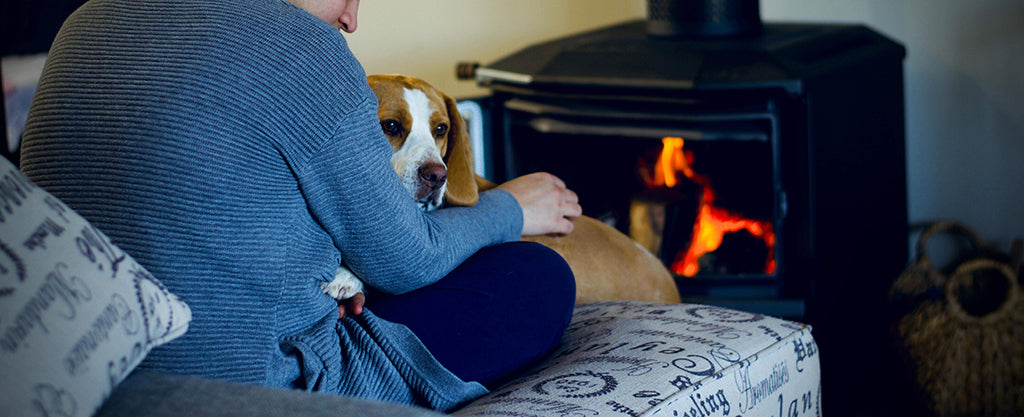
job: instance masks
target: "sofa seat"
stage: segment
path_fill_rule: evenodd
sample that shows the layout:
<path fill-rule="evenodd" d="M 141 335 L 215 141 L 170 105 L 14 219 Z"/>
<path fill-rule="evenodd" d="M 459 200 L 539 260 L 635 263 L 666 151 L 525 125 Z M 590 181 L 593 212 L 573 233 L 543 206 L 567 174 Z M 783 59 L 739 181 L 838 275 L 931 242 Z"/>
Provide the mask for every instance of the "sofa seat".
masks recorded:
<path fill-rule="evenodd" d="M 559 350 L 531 371 L 454 413 L 461 416 L 668 416 L 675 417 L 821 415 L 821 396 L 818 351 L 809 326 L 766 316 L 704 305 L 686 304 L 656 304 L 633 302 L 599 302 L 578 306 Z"/>
<path fill-rule="evenodd" d="M 717 416 L 821 416 L 821 395 L 817 349 L 808 326 L 755 314 L 696 304 L 657 304 L 634 302 L 602 302 L 579 305 L 559 349 L 543 362 L 519 378 L 452 413 L 461 416 L 549 416 L 554 417 L 633 416 L 710 417 Z M 427 409 L 317 393 L 261 387 L 139 370 L 117 387 L 96 417 L 173 416 L 347 416 L 442 416 Z"/>

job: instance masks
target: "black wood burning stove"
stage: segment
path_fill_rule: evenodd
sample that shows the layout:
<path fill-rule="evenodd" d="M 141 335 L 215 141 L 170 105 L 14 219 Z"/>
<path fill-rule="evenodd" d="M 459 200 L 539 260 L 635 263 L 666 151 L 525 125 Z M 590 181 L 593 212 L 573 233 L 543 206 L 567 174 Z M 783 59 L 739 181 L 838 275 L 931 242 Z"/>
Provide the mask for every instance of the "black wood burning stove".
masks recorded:
<path fill-rule="evenodd" d="M 882 312 L 888 286 L 907 261 L 907 216 L 902 63 L 906 50 L 900 45 L 861 25 L 764 23 L 739 25 L 733 31 L 706 36 L 683 29 L 674 33 L 662 24 L 636 21 L 531 46 L 475 70 L 475 79 L 494 93 L 487 99 L 492 129 L 487 162 L 496 181 L 535 171 L 547 171 L 559 176 L 578 193 L 586 214 L 608 222 L 638 240 L 673 268 L 683 299 L 802 320 L 815 326 L 816 337 L 832 358 L 878 358 L 887 335 Z M 823 352 L 825 387 L 847 384 L 838 374 L 871 368 L 861 361 L 830 365 Z"/>
<path fill-rule="evenodd" d="M 766 24 L 755 37 L 659 39 L 648 35 L 641 20 L 533 46 L 476 70 L 477 82 L 493 90 L 490 106 L 493 130 L 488 163 L 498 181 L 541 169 L 559 175 L 580 195 L 586 214 L 606 221 L 634 237 L 672 266 L 696 240 L 694 229 L 704 208 L 720 209 L 736 217 L 767 226 L 773 236 L 773 243 L 742 226 L 722 234 L 719 249 L 699 256 L 697 272 L 673 268 L 684 297 L 799 319 L 827 313 L 834 303 L 814 303 L 847 293 L 845 286 L 878 285 L 863 281 L 872 274 L 897 274 L 906 262 L 906 203 L 902 71 L 903 47 L 864 27 L 844 25 Z M 693 179 L 680 167 L 667 176 L 660 162 L 672 137 L 682 139 L 682 162 L 693 171 Z M 675 187 L 655 184 L 655 176 L 675 178 Z"/>

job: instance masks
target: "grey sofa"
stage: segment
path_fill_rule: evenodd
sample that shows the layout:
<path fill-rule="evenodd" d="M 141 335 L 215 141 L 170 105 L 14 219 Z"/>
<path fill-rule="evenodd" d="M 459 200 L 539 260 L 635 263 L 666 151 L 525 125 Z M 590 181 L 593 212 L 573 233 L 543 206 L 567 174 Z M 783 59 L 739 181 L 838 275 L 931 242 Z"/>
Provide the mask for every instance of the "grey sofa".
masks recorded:
<path fill-rule="evenodd" d="M 817 348 L 807 326 L 768 317 L 703 305 L 626 302 L 602 302 L 580 305 L 558 351 L 552 357 L 514 381 L 452 413 L 464 416 L 594 416 L 639 415 L 690 416 L 778 415 L 780 408 L 788 415 L 821 415 L 821 396 Z M 429 416 L 438 414 L 426 409 L 322 394 L 258 387 L 198 378 L 139 371 L 121 383 L 101 409 L 98 416 L 268 416 L 275 415 Z"/>

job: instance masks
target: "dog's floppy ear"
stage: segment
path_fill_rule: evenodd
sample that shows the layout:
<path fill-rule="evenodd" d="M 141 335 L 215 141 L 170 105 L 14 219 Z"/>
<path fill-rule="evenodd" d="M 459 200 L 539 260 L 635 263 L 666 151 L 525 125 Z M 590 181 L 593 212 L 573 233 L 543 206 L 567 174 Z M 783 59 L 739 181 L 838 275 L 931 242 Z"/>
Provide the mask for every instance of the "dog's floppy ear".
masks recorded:
<path fill-rule="evenodd" d="M 445 94 L 441 93 L 447 109 L 450 124 L 448 136 L 447 151 L 444 158 L 447 166 L 448 176 L 446 192 L 446 200 L 448 205 L 457 206 L 472 206 L 478 201 L 479 189 L 477 184 L 469 138 L 466 124 L 457 108 L 455 100 Z"/>

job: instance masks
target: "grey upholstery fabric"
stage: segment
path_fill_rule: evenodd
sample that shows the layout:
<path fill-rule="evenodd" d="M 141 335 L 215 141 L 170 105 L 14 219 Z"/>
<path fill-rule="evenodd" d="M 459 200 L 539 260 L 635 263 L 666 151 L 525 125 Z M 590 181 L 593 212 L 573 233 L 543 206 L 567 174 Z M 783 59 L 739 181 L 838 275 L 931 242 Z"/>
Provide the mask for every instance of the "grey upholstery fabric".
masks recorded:
<path fill-rule="evenodd" d="M 95 417 L 182 417 L 242 416 L 251 417 L 288 416 L 349 416 L 382 417 L 401 416 L 420 417 L 443 416 L 429 410 L 407 406 L 318 393 L 262 387 L 195 377 L 168 374 L 145 370 L 137 370 L 118 386 Z"/>

